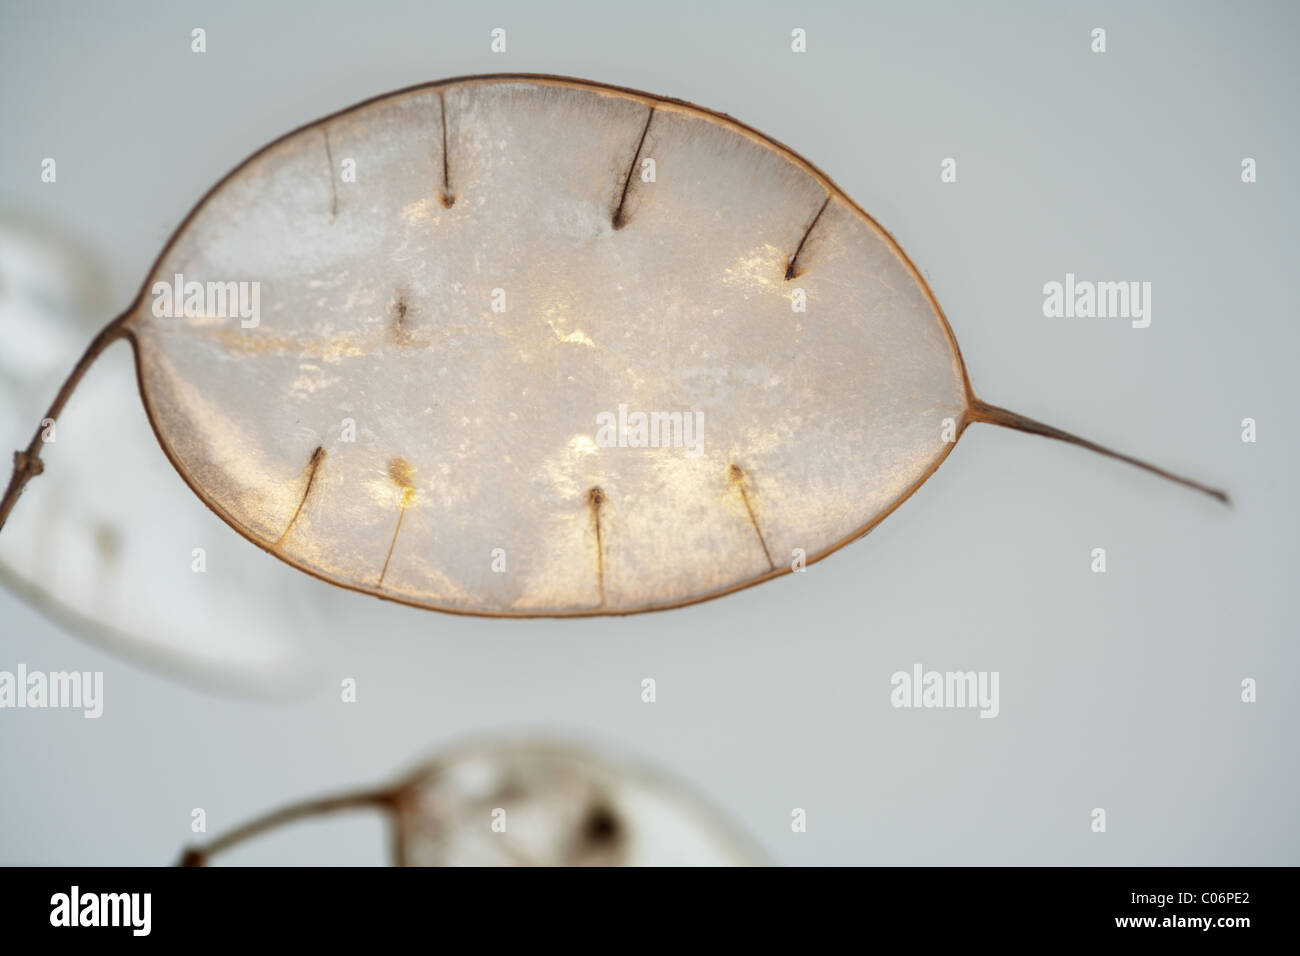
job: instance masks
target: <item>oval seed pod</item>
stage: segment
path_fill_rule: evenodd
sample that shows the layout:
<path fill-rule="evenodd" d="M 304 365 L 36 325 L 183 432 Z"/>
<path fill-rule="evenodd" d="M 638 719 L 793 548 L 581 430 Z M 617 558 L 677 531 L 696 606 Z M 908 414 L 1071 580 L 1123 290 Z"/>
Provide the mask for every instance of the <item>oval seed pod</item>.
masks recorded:
<path fill-rule="evenodd" d="M 715 809 L 678 782 L 665 779 L 662 774 L 580 747 L 544 740 L 488 739 L 451 748 L 425 763 L 392 786 L 295 803 L 244 824 L 204 845 L 186 850 L 179 864 L 199 867 L 230 848 L 287 823 L 348 810 L 377 809 L 388 815 L 392 863 L 407 866 L 746 866 L 765 863 L 755 846 Z"/>
<path fill-rule="evenodd" d="M 786 148 L 729 118 L 682 102 L 576 80 L 537 75 L 460 78 L 382 96 L 297 130 L 258 152 L 209 192 L 168 243 L 135 303 L 97 339 L 50 412 L 54 418 L 85 364 L 119 336 L 134 345 L 141 394 L 163 450 L 200 498 L 250 541 L 325 581 L 418 606 L 494 616 L 621 614 L 692 603 L 787 573 L 796 550 L 811 563 L 871 530 L 934 472 L 971 421 L 991 422 L 1072 442 L 1133 463 L 1226 500 L 1226 495 L 982 402 L 973 394 L 952 330 L 924 279 L 892 238 L 820 171 Z M 39 436 L 18 460 L 0 520 L 39 465 Z"/>

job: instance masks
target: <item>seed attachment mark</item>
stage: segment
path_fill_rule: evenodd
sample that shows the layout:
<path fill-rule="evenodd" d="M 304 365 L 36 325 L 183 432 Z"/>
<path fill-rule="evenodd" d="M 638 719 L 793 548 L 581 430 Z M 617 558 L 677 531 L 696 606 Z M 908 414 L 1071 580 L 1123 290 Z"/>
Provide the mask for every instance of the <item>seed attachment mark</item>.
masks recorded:
<path fill-rule="evenodd" d="M 612 228 L 620 231 L 627 223 L 627 219 L 624 214 L 624 209 L 630 188 L 651 122 L 655 114 L 655 109 L 650 106 L 648 114 L 626 175 L 624 181 L 618 205 L 612 217 Z"/>
<path fill-rule="evenodd" d="M 395 528 L 380 576 L 376 586 L 382 588 L 407 508 L 414 499 L 416 494 L 413 484 L 413 469 L 409 462 L 402 458 L 394 458 L 389 463 L 388 474 L 393 483 L 402 490 L 399 514 Z"/>
<path fill-rule="evenodd" d="M 795 278 L 803 272 L 797 268 L 798 258 L 809 236 L 822 216 L 830 201 L 829 193 L 823 203 L 805 231 L 794 253 L 790 258 L 785 275 L 787 281 Z"/>
<path fill-rule="evenodd" d="M 439 91 L 440 117 L 442 152 L 442 187 L 441 202 L 444 208 L 450 209 L 454 205 L 456 197 L 451 191 L 449 165 L 447 127 L 445 95 Z"/>
<path fill-rule="evenodd" d="M 318 446 L 312 454 L 307 467 L 308 475 L 303 494 L 294 512 L 284 530 L 276 543 L 275 547 L 278 551 L 299 517 L 312 491 L 319 468 L 325 457 L 325 452 L 322 446 Z"/>
<path fill-rule="evenodd" d="M 601 506 L 607 498 L 600 487 L 592 487 L 589 491 L 587 496 L 589 509 L 593 518 L 596 540 L 596 551 L 599 593 L 600 597 L 599 606 L 604 607 L 606 602 L 605 593 L 603 558 L 603 545 L 600 512 Z"/>
<path fill-rule="evenodd" d="M 750 522 L 757 536 L 760 545 L 771 570 L 775 570 L 775 566 L 761 530 L 757 521 L 747 492 L 744 483 L 746 475 L 744 471 L 737 465 L 733 463 L 729 471 L 731 483 L 736 486 L 746 510 Z"/>

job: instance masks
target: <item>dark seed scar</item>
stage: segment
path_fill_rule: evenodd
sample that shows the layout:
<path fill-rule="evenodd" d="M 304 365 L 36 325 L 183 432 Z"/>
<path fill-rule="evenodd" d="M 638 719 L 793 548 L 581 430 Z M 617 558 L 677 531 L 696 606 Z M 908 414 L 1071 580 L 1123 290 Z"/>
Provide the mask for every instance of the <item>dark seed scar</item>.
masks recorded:
<path fill-rule="evenodd" d="M 376 587 L 382 587 L 402 524 L 406 509 L 415 497 L 415 490 L 412 483 L 413 469 L 409 462 L 401 458 L 395 458 L 390 461 L 388 468 L 388 475 L 395 485 L 402 489 L 398 519 L 378 582 Z"/>
<path fill-rule="evenodd" d="M 796 265 L 798 257 L 811 233 L 820 219 L 830 201 L 829 193 L 807 228 L 794 253 L 790 258 L 784 278 L 788 281 L 801 274 Z"/>
<path fill-rule="evenodd" d="M 612 217 L 612 226 L 616 231 L 621 229 L 628 223 L 623 213 L 630 186 L 637 167 L 637 162 L 640 156 L 655 110 L 651 107 L 648 114 L 626 175 L 624 181 L 618 205 Z"/>
<path fill-rule="evenodd" d="M 598 487 L 594 487 L 589 490 L 587 498 L 595 529 L 598 584 L 600 597 L 599 606 L 604 608 L 605 604 L 604 574 L 603 569 L 603 549 L 600 510 L 601 506 L 606 499 L 603 491 Z"/>
<path fill-rule="evenodd" d="M 308 465 L 308 477 L 303 494 L 292 516 L 275 545 L 276 549 L 280 548 L 285 538 L 293 527 L 308 499 L 320 466 L 326 454 L 322 446 L 318 446 L 313 453 Z"/>
<path fill-rule="evenodd" d="M 447 129 L 445 95 L 439 91 L 440 116 L 442 147 L 442 173 L 443 185 L 441 201 L 444 208 L 451 208 L 455 202 L 455 197 L 451 191 L 449 175 L 449 161 L 447 145 Z"/>
<path fill-rule="evenodd" d="M 757 522 L 744 485 L 745 473 L 739 466 L 733 463 L 730 467 L 730 480 L 738 490 L 752 526 L 771 570 L 775 570 L 775 566 L 760 528 Z"/>
<path fill-rule="evenodd" d="M 413 320 L 406 291 L 399 291 L 395 293 L 391 308 L 392 324 L 391 330 L 393 339 L 398 345 L 409 346 L 413 345 L 411 324 L 408 324 L 408 319 Z"/>

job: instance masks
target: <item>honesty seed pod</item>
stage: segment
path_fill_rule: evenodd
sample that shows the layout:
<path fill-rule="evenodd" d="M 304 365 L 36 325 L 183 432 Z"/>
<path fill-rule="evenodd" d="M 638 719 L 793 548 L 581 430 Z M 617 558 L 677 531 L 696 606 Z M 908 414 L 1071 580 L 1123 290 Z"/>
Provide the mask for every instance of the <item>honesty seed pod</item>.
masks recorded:
<path fill-rule="evenodd" d="M 183 853 L 180 865 L 201 867 L 231 848 L 295 821 L 355 810 L 378 810 L 388 819 L 391 860 L 397 866 L 750 866 L 764 863 L 761 852 L 715 808 L 681 784 L 657 772 L 586 748 L 548 740 L 485 739 L 443 751 L 392 785 L 297 802 L 257 818 Z"/>
<path fill-rule="evenodd" d="M 931 476 L 970 422 L 994 423 L 1082 445 L 1226 500 L 1226 495 L 981 401 L 974 394 L 948 322 L 919 272 L 889 235 L 811 163 L 735 120 L 685 103 L 587 82 L 545 76 L 486 76 L 451 80 L 382 96 L 301 128 L 257 152 L 207 194 L 167 244 L 134 304 L 97 337 L 48 412 L 55 419 L 87 364 L 118 337 L 133 343 L 141 396 L 162 448 L 197 496 L 246 538 L 301 570 L 341 586 L 432 609 L 490 615 L 626 614 L 702 601 L 787 572 L 796 548 L 813 562 L 870 530 Z M 17 460 L 0 519 L 40 467 L 40 432 Z"/>

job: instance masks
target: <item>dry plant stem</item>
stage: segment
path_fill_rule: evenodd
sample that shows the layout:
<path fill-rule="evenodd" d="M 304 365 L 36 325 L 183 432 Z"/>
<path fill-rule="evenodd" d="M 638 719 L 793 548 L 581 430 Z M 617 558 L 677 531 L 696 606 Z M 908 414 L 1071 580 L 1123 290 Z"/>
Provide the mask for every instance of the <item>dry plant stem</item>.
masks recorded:
<path fill-rule="evenodd" d="M 30 480 L 43 472 L 44 466 L 40 458 L 43 442 L 44 423 L 47 419 L 56 421 L 77 385 L 98 356 L 110 345 L 126 335 L 126 324 L 132 313 L 129 309 L 108 324 L 92 341 L 63 384 L 26 449 L 14 452 L 14 470 L 9 484 L 0 503 L 0 530 L 4 525 L 17 500 Z"/>
<path fill-rule="evenodd" d="M 177 866 L 204 866 L 212 856 L 275 828 L 304 818 L 329 814 L 350 809 L 376 808 L 391 812 L 395 809 L 400 795 L 394 789 L 345 794 L 294 804 L 266 814 L 220 836 L 203 846 L 186 848 Z"/>
<path fill-rule="evenodd" d="M 1230 505 L 1229 496 L 1223 491 L 1175 474 L 1133 457 L 1119 453 L 1054 427 L 1000 407 L 994 406 L 972 397 L 969 411 L 971 420 L 988 423 L 1060 440 L 1133 465 L 1169 480 L 1209 495 L 1226 505 Z"/>

